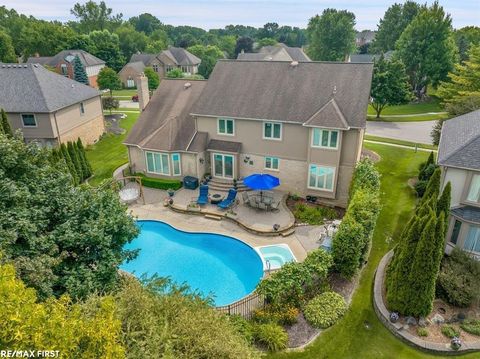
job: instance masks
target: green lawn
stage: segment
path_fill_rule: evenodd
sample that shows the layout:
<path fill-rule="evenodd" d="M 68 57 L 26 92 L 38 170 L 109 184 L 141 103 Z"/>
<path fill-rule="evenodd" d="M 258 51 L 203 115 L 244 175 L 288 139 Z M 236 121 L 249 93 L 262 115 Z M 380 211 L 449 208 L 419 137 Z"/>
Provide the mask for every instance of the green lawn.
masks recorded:
<path fill-rule="evenodd" d="M 378 153 L 383 158 L 377 165 L 382 175 L 382 201 L 383 207 L 379 217 L 373 240 L 373 245 L 368 264 L 363 271 L 359 286 L 353 298 L 349 311 L 341 321 L 325 332 L 303 352 L 286 353 L 267 356 L 272 358 L 359 359 L 403 359 L 440 358 L 413 349 L 396 338 L 378 320 L 372 306 L 372 286 L 375 269 L 383 255 L 391 248 L 391 238 L 396 239 L 410 216 L 415 202 L 415 196 L 407 184 L 407 180 L 415 175 L 419 164 L 427 158 L 428 152 L 416 152 L 412 150 L 397 148 L 374 144 L 365 144 L 365 147 Z M 461 357 L 466 358 L 478 357 L 477 353 Z M 369 324 L 369 329 L 366 328 L 365 323 Z"/>
<path fill-rule="evenodd" d="M 441 107 L 439 99 L 435 97 L 431 97 L 429 101 L 425 102 L 417 103 L 410 103 L 405 105 L 393 106 L 388 106 L 382 111 L 382 115 L 386 116 L 391 115 L 403 115 L 420 114 L 432 112 L 444 112 L 445 110 Z M 375 115 L 376 113 L 372 106 L 369 104 L 368 111 L 368 115 Z"/>
<path fill-rule="evenodd" d="M 104 179 L 111 178 L 114 170 L 123 164 L 128 162 L 127 149 L 122 143 L 131 128 L 138 118 L 139 114 L 135 113 L 128 113 L 126 118 L 121 121 L 120 126 L 126 130 L 126 133 L 122 135 L 105 134 L 103 138 L 99 142 L 94 145 L 88 146 L 86 154 L 89 161 L 92 166 L 94 174 L 93 178 L 88 182 L 93 186 L 99 185 Z"/>
<path fill-rule="evenodd" d="M 114 90 L 113 93 L 113 97 L 120 96 L 125 96 L 130 97 L 137 94 L 137 90 L 135 89 L 124 89 L 120 90 Z M 103 92 L 103 96 L 110 96 L 110 94 L 109 92 L 105 92 L 104 94 Z"/>
<path fill-rule="evenodd" d="M 365 135 L 364 138 L 366 140 L 395 144 L 407 146 L 411 147 L 415 147 L 415 145 L 419 148 L 435 150 L 437 150 L 437 146 L 426 144 L 416 144 L 414 142 L 389 138 L 382 137 L 370 135 Z"/>
<path fill-rule="evenodd" d="M 430 121 L 442 119 L 447 119 L 449 116 L 446 114 L 443 113 L 439 114 L 421 114 L 413 116 L 404 117 L 400 117 L 384 116 L 383 115 L 379 118 L 371 117 L 369 115 L 368 120 L 371 121 L 396 122 L 409 122 L 426 121 Z"/>

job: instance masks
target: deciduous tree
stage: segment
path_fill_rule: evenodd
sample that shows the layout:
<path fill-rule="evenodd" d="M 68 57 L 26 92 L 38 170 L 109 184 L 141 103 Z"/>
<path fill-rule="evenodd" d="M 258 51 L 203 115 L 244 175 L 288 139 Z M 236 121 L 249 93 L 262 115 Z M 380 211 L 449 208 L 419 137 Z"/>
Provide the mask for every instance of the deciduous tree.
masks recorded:
<path fill-rule="evenodd" d="M 196 45 L 187 49 L 187 50 L 193 54 L 201 59 L 201 63 L 198 70 L 199 74 L 207 78 L 208 78 L 214 67 L 218 59 L 224 58 L 224 54 L 218 47 L 209 45 L 207 46 L 200 45 Z"/>
<path fill-rule="evenodd" d="M 151 68 L 150 67 L 146 67 L 144 70 L 144 73 L 145 75 L 148 79 L 148 87 L 150 91 L 155 90 L 158 86 L 160 81 L 159 78 L 158 74 Z"/>
<path fill-rule="evenodd" d="M 254 42 L 252 38 L 247 36 L 242 36 L 238 38 L 237 39 L 237 40 L 235 48 L 235 56 L 236 56 L 243 51 L 244 52 L 252 52 L 253 48 L 253 44 Z"/>
<path fill-rule="evenodd" d="M 107 66 L 114 69 L 115 71 L 119 71 L 125 63 L 125 59 L 120 49 L 120 42 L 119 37 L 117 34 L 109 32 L 107 29 L 102 31 L 94 31 L 89 34 L 89 37 L 93 45 L 90 47 L 89 52 L 101 59 L 105 61 Z"/>
<path fill-rule="evenodd" d="M 122 14 L 112 15 L 112 8 L 107 7 L 106 3 L 102 1 L 98 4 L 93 1 L 88 1 L 84 4 L 76 3 L 70 11 L 79 21 L 79 27 L 82 32 L 87 33 L 97 30 L 101 31 L 106 29 L 113 30 L 113 28 L 120 24 L 122 20 Z"/>
<path fill-rule="evenodd" d="M 17 60 L 11 37 L 6 32 L 2 31 L 0 31 L 0 62 L 10 63 L 14 63 L 18 61 Z"/>
<path fill-rule="evenodd" d="M 103 67 L 100 71 L 97 78 L 97 84 L 101 90 L 106 90 L 106 89 L 110 90 L 110 97 L 114 96 L 113 95 L 112 90 L 120 90 L 122 87 L 121 81 L 117 73 L 112 69 L 108 67 Z"/>

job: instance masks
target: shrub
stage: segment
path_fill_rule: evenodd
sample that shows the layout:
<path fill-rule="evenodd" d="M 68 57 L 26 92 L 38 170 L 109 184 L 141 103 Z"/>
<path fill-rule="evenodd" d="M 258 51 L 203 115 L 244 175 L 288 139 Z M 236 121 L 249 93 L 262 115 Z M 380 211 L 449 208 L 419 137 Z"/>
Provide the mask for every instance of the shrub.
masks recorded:
<path fill-rule="evenodd" d="M 455 247 L 450 256 L 446 256 L 443 260 L 440 272 L 437 281 L 437 292 L 440 297 L 444 298 L 447 302 L 456 306 L 467 307 L 480 298 L 480 263 L 471 257 L 465 252 Z"/>
<path fill-rule="evenodd" d="M 310 301 L 305 307 L 304 314 L 307 321 L 314 326 L 320 328 L 326 328 L 336 323 L 336 321 L 344 315 L 347 309 L 347 305 L 342 296 L 334 292 L 328 292 L 321 294 Z"/>
<path fill-rule="evenodd" d="M 422 327 L 418 327 L 420 328 L 417 328 L 417 335 L 421 337 L 427 337 L 429 334 L 427 329 Z"/>
<path fill-rule="evenodd" d="M 243 336 L 248 343 L 253 343 L 254 336 L 253 327 L 251 323 L 241 316 L 239 315 L 230 315 L 228 317 L 234 329 L 242 336 Z"/>
<path fill-rule="evenodd" d="M 307 206 L 306 204 L 302 203 L 298 203 L 295 208 L 294 215 L 298 222 L 305 223 L 312 225 L 320 225 L 324 223 L 325 218 L 329 220 L 336 218 L 338 216 L 335 210 L 331 208 L 311 206 Z"/>
<path fill-rule="evenodd" d="M 352 198 L 354 193 L 360 188 L 367 189 L 374 192 L 378 192 L 380 189 L 380 175 L 374 166 L 374 164 L 369 158 L 365 158 L 357 163 L 353 176 L 352 181 L 350 186 L 349 197 Z"/>
<path fill-rule="evenodd" d="M 429 181 L 421 181 L 419 180 L 414 186 L 414 188 L 418 197 L 420 198 L 423 197 L 424 193 L 425 193 L 428 182 Z"/>
<path fill-rule="evenodd" d="M 283 307 L 270 305 L 266 305 L 265 307 L 254 310 L 253 315 L 253 321 L 260 323 L 274 323 L 284 325 L 291 325 L 296 323 L 299 312 L 299 310 L 293 306 L 289 305 Z"/>
<path fill-rule="evenodd" d="M 463 322 L 460 326 L 465 332 L 475 335 L 480 336 L 480 320 L 478 320 L 470 319 Z"/>
<path fill-rule="evenodd" d="M 324 288 L 326 279 L 333 262 L 331 255 L 322 249 L 318 249 L 309 253 L 307 257 L 303 263 L 290 262 L 286 264 L 279 270 L 275 272 L 268 278 L 261 281 L 257 287 L 256 292 L 265 296 L 268 303 L 278 306 L 287 306 L 300 307 L 304 300 L 307 293 L 314 293 L 316 288 Z"/>
<path fill-rule="evenodd" d="M 458 330 L 452 326 L 448 325 L 445 325 L 441 327 L 441 330 L 442 334 L 449 338 L 459 337 L 460 333 L 459 330 Z"/>
<path fill-rule="evenodd" d="M 335 270 L 342 274 L 345 278 L 349 278 L 353 277 L 357 270 L 362 256 L 363 240 L 362 241 L 363 228 L 347 211 L 338 230 L 333 239 L 332 248 L 332 253 L 334 262 Z"/>
<path fill-rule="evenodd" d="M 135 176 L 140 176 L 142 180 L 142 185 L 146 187 L 151 188 L 166 190 L 170 189 L 177 190 L 181 188 L 182 186 L 182 182 L 178 180 L 174 180 L 157 178 L 148 177 L 141 173 L 135 173 Z"/>
<path fill-rule="evenodd" d="M 254 327 L 254 333 L 255 341 L 260 345 L 265 347 L 269 352 L 275 352 L 287 348 L 288 336 L 285 330 L 280 326 L 276 324 L 270 323 L 268 324 L 259 324 Z"/>

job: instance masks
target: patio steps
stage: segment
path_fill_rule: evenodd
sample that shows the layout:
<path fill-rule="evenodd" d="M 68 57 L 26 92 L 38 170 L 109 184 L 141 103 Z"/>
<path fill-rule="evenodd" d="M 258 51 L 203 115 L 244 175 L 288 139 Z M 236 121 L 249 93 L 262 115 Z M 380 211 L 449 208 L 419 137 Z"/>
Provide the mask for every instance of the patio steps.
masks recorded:
<path fill-rule="evenodd" d="M 233 181 L 229 181 L 225 180 L 226 181 L 215 179 L 211 179 L 208 184 L 210 190 L 214 191 L 227 192 L 229 191 L 229 189 L 233 188 Z M 238 181 L 237 182 L 237 192 L 241 192 L 249 190 L 243 183 L 244 182 L 240 180 Z"/>
<path fill-rule="evenodd" d="M 293 234 L 294 232 L 295 234 L 295 228 L 292 228 L 292 229 L 285 231 L 279 234 L 283 237 L 287 237 Z"/>
<path fill-rule="evenodd" d="M 212 214 L 205 214 L 205 218 L 219 221 L 224 217 L 216 215 Z"/>

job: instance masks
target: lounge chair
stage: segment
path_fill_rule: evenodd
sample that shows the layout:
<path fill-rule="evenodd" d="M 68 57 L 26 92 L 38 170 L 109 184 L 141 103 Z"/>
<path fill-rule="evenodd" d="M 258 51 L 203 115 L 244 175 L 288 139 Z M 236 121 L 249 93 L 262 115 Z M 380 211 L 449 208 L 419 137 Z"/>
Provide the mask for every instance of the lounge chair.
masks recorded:
<path fill-rule="evenodd" d="M 218 204 L 218 208 L 219 207 L 223 209 L 226 209 L 233 205 L 233 202 L 234 204 L 236 198 L 237 192 L 236 190 L 232 188 L 232 189 L 229 190 L 227 198 Z"/>
<path fill-rule="evenodd" d="M 197 204 L 200 205 L 204 205 L 208 203 L 208 195 L 209 189 L 208 185 L 201 185 L 199 191 L 199 195 L 197 200 Z"/>

